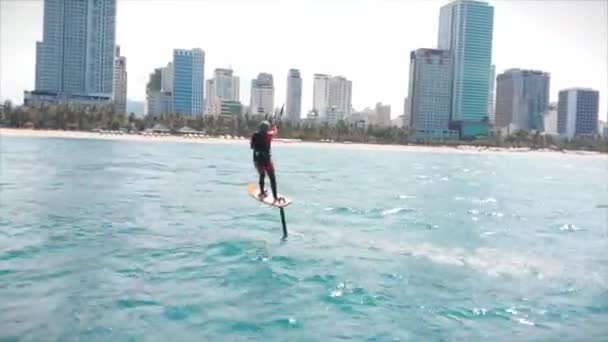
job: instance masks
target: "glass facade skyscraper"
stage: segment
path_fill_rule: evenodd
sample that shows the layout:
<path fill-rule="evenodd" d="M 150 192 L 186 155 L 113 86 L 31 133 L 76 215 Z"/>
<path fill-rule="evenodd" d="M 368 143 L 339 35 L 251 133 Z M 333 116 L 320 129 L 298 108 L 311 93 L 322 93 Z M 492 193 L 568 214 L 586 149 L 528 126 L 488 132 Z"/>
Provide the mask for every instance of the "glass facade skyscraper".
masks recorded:
<path fill-rule="evenodd" d="M 461 137 L 470 137 L 487 134 L 489 124 L 488 111 L 489 77 L 491 70 L 493 27 L 494 8 L 487 3 L 470 0 L 457 0 L 442 7 L 440 13 L 438 44 L 438 49 L 450 51 L 452 59 L 451 110 L 451 121 L 461 130 Z"/>
<path fill-rule="evenodd" d="M 418 49 L 411 52 L 410 57 L 410 70 L 409 101 L 410 125 L 414 130 L 416 137 L 425 138 L 451 138 L 455 134 L 449 130 L 451 98 L 451 55 L 449 51 L 433 49 Z"/>
<path fill-rule="evenodd" d="M 599 93 L 597 90 L 582 88 L 572 88 L 559 91 L 558 110 L 558 117 L 557 128 L 559 134 L 568 138 L 572 138 L 576 136 L 594 135 L 598 134 L 598 119 Z"/>
<path fill-rule="evenodd" d="M 37 92 L 67 96 L 75 95 L 82 96 L 106 96 L 109 100 L 113 94 L 113 87 L 115 54 L 116 0 L 44 0 L 43 41 L 36 44 L 36 81 L 35 88 Z"/>
<path fill-rule="evenodd" d="M 506 129 L 507 133 L 513 133 L 519 130 L 529 131 L 532 130 L 542 130 L 544 117 L 549 105 L 550 75 L 545 72 L 532 70 L 510 69 L 497 76 L 496 122 L 496 127 L 500 129 Z"/>
<path fill-rule="evenodd" d="M 203 50 L 199 49 L 187 50 L 179 49 L 175 49 L 173 56 L 173 109 L 175 113 L 192 116 L 202 115 L 204 110 L 204 68 L 205 54 Z"/>

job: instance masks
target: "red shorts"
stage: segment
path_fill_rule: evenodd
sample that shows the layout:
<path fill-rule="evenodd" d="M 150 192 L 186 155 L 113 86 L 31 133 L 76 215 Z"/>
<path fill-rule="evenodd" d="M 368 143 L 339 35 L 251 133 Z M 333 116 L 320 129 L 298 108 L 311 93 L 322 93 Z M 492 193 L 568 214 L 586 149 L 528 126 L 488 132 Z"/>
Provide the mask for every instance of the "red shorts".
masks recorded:
<path fill-rule="evenodd" d="M 268 173 L 274 173 L 274 167 L 272 161 L 257 161 L 259 162 L 255 162 L 255 166 L 258 172 L 258 173 L 262 174 L 263 172 Z"/>

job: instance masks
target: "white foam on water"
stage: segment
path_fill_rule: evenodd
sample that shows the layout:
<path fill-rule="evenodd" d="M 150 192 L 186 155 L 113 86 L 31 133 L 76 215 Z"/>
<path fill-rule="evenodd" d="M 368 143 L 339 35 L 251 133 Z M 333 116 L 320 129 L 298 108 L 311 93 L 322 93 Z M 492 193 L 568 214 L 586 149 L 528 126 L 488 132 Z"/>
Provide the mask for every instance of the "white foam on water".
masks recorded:
<path fill-rule="evenodd" d="M 581 281 L 590 282 L 599 286 L 608 282 L 602 279 L 601 275 L 582 269 L 578 273 L 561 260 L 538 257 L 532 252 L 522 253 L 503 251 L 493 248 L 482 247 L 470 250 L 457 247 L 453 248 L 434 245 L 429 243 L 422 243 L 413 245 L 401 244 L 388 240 L 355 239 L 351 237 L 343 237 L 342 241 L 357 247 L 369 248 L 387 253 L 400 254 L 404 256 L 428 260 L 436 264 L 454 267 L 465 267 L 493 277 L 501 277 L 505 276 L 516 277 L 531 277 L 548 280 L 566 277 L 575 277 Z"/>
<path fill-rule="evenodd" d="M 473 308 L 473 314 L 477 316 L 482 316 L 486 315 L 487 311 L 486 309 L 482 308 Z"/>
<path fill-rule="evenodd" d="M 424 243 L 424 244 L 413 246 L 402 246 L 399 252 L 408 255 L 425 258 L 435 263 L 456 266 L 468 267 L 491 276 L 498 276 L 505 275 L 514 276 L 539 275 L 553 278 L 564 274 L 564 270 L 563 265 L 529 256 L 504 253 L 495 249 L 487 248 L 477 248 L 471 252 L 460 248 L 444 248 Z"/>
<path fill-rule="evenodd" d="M 495 217 L 501 218 L 505 216 L 504 215 L 502 212 L 495 212 L 491 211 L 493 212 L 486 212 L 482 213 L 486 216 Z"/>
<path fill-rule="evenodd" d="M 511 314 L 513 315 L 517 315 L 518 313 L 518 311 L 517 310 L 513 308 L 510 308 L 505 310 L 506 312 Z"/>
<path fill-rule="evenodd" d="M 488 198 L 481 199 L 477 198 L 473 198 L 472 201 L 472 202 L 480 204 L 497 203 L 497 201 L 496 199 L 492 197 L 488 197 Z"/>
<path fill-rule="evenodd" d="M 344 293 L 340 290 L 334 290 L 330 293 L 330 297 L 334 298 L 341 297 L 343 294 Z"/>
<path fill-rule="evenodd" d="M 580 228 L 573 224 L 564 224 L 558 228 L 560 229 L 558 230 L 563 231 L 574 232 L 582 230 L 582 228 Z"/>
<path fill-rule="evenodd" d="M 397 214 L 404 211 L 410 210 L 412 209 L 397 207 L 399 208 L 393 208 L 382 211 L 382 215 L 384 216 Z"/>
<path fill-rule="evenodd" d="M 535 323 L 525 318 L 520 318 L 516 319 L 516 321 L 521 324 L 529 326 L 535 326 Z"/>

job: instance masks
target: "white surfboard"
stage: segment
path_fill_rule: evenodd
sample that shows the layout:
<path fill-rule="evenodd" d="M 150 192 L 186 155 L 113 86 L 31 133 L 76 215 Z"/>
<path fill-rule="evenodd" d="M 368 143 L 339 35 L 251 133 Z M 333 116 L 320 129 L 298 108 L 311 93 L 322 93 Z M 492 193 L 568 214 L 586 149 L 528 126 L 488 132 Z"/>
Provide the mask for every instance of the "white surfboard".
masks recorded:
<path fill-rule="evenodd" d="M 271 192 L 267 190 L 268 196 L 261 198 L 258 196 L 260 192 L 258 185 L 250 183 L 247 188 L 249 195 L 259 201 L 268 205 L 279 208 L 284 208 L 288 206 L 292 203 L 292 200 L 280 194 L 277 195 L 285 200 L 283 201 L 276 201 L 275 203 L 273 196 L 268 192 Z"/>

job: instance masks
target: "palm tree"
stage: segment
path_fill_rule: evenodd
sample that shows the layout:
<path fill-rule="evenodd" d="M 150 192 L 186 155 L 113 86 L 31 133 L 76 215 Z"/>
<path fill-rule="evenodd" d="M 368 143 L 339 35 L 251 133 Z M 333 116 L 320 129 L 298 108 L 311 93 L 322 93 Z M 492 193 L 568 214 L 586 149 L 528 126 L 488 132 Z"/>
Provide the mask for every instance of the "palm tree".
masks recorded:
<path fill-rule="evenodd" d="M 13 105 L 11 101 L 10 100 L 6 100 L 4 103 L 0 112 L 0 121 L 8 121 L 13 111 Z"/>

